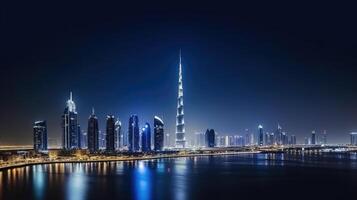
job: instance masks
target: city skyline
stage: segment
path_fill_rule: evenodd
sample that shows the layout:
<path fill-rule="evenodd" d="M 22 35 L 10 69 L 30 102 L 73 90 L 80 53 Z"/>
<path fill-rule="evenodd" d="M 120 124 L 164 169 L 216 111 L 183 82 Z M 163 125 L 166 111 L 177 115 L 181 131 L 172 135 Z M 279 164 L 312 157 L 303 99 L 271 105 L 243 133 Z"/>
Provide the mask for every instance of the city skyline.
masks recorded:
<path fill-rule="evenodd" d="M 309 1 L 194 1 L 70 1 L 4 1 L 0 7 L 0 66 L 1 70 L 0 87 L 0 200 L 62 200 L 128 199 L 133 200 L 166 200 L 275 199 L 309 200 L 350 199 L 356 195 L 357 165 L 357 45 L 356 6 L 351 2 Z"/>
<path fill-rule="evenodd" d="M 123 131 L 127 130 L 127 118 L 136 113 L 140 118 L 140 122 L 152 122 L 153 116 L 159 116 L 165 123 L 165 133 L 175 134 L 177 98 L 178 51 L 182 48 L 182 58 L 185 93 L 185 110 L 186 132 L 191 135 L 212 128 L 219 134 L 228 135 L 244 134 L 246 128 L 255 132 L 258 124 L 262 124 L 267 132 L 275 131 L 278 122 L 291 135 L 295 135 L 299 143 L 303 143 L 304 137 L 310 137 L 312 129 L 319 133 L 326 130 L 331 143 L 349 143 L 349 133 L 357 131 L 357 113 L 355 100 L 356 55 L 356 28 L 352 27 L 353 19 L 344 8 L 328 5 L 321 11 L 320 4 L 310 3 L 308 7 L 297 5 L 283 9 L 283 5 L 274 6 L 269 4 L 258 7 L 249 3 L 236 7 L 192 4 L 190 9 L 181 4 L 171 8 L 141 5 L 140 12 L 118 11 L 119 5 L 108 7 L 89 5 L 87 10 L 81 10 L 81 4 L 44 9 L 44 5 L 34 3 L 20 9 L 10 3 L 2 14 L 7 21 L 3 25 L 0 63 L 5 75 L 0 85 L 3 96 L 0 101 L 4 115 L 0 116 L 0 145 L 16 144 L 20 145 L 31 144 L 33 121 L 46 119 L 49 139 L 61 140 L 60 117 L 69 91 L 73 91 L 82 130 L 86 128 L 92 106 L 96 108 L 100 131 L 105 132 L 106 115 L 113 115 L 123 122 Z"/>
<path fill-rule="evenodd" d="M 260 129 L 263 128 L 261 124 L 257 123 L 258 127 L 247 127 L 242 130 L 237 131 L 232 133 L 218 133 L 224 135 L 230 135 L 234 136 L 237 135 L 244 136 L 244 131 L 249 130 L 251 134 L 253 134 L 259 144 L 263 144 L 262 134 L 264 135 L 269 132 L 273 133 L 275 132 L 274 128 L 260 132 Z M 180 67 L 178 72 L 179 76 L 178 81 L 178 88 L 177 109 L 181 106 L 181 102 L 183 98 L 183 91 L 179 90 L 183 90 L 182 83 L 182 76 L 181 53 L 181 49 L 180 51 L 179 62 L 178 66 Z M 79 115 L 76 110 L 76 105 L 73 100 L 72 91 L 70 91 L 70 96 L 66 103 L 67 105 L 65 111 L 66 113 L 68 109 L 71 113 L 73 111 L 76 116 Z M 307 143 L 303 140 L 307 137 L 313 141 L 308 141 L 312 144 L 317 144 L 313 136 L 309 138 L 309 132 L 303 136 L 305 137 L 298 138 L 297 141 L 301 144 Z M 192 144 L 195 136 L 194 134 L 198 131 L 188 133 L 189 141 L 185 140 L 185 143 L 189 142 Z M 326 133 L 326 129 L 318 130 L 314 129 L 311 130 L 314 136 L 314 133 L 319 134 Z M 170 136 L 170 141 L 175 143 L 176 137 L 177 137 L 175 132 L 170 132 L 171 138 Z M 105 119 L 97 121 L 104 121 L 100 130 L 105 132 L 107 127 L 105 125 Z M 55 136 L 53 137 L 52 133 L 52 137 L 48 138 L 51 139 L 59 140 L 63 137 Z M 347 137 L 343 140 L 347 143 L 351 140 Z M 79 128 L 76 130 L 80 131 L 81 124 L 75 124 Z M 279 131 L 281 127 L 279 123 L 276 123 Z M 92 113 L 90 116 L 94 115 L 94 107 L 92 107 Z M 205 128 L 203 126 L 202 130 L 198 130 L 204 133 Z M 177 133 L 177 120 L 175 127 Z M 108 114 L 104 114 L 104 116 L 108 117 Z M 349 134 L 354 131 L 351 131 L 344 136 Z M 75 123 L 77 123 L 77 119 L 75 119 Z M 151 116 L 156 118 L 156 115 Z M 295 137 L 295 134 L 290 135 Z M 178 113 L 182 111 L 177 110 Z M 45 119 L 38 119 L 41 120 L 47 120 Z M 178 114 L 176 118 L 179 116 Z M 63 148 L 63 141 L 62 146 Z M 112 113 L 114 112 L 109 112 Z M 140 127 L 140 122 L 139 125 Z"/>

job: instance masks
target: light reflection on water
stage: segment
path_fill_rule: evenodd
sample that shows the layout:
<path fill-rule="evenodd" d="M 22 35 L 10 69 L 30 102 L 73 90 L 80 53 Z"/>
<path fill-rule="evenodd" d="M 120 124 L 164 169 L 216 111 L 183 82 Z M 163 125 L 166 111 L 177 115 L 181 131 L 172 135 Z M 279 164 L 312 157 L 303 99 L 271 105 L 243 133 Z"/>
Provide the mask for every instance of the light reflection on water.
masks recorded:
<path fill-rule="evenodd" d="M 174 191 L 173 199 L 180 200 L 182 200 L 187 199 L 186 195 L 188 183 L 186 173 L 187 175 L 187 162 L 189 158 L 178 158 L 180 159 L 175 159 L 174 164 L 174 184 L 175 188 Z"/>
<path fill-rule="evenodd" d="M 151 186 L 152 182 L 151 181 L 151 173 L 146 164 L 145 161 L 138 161 L 138 167 L 134 169 L 134 182 L 133 180 L 135 190 L 134 195 L 135 193 L 135 199 L 140 200 L 147 200 L 151 199 Z"/>
<path fill-rule="evenodd" d="M 44 199 L 45 186 L 45 172 L 41 169 L 45 166 L 43 165 L 36 165 L 38 166 L 33 166 L 32 171 L 33 169 L 33 174 L 37 174 L 33 178 L 34 192 L 35 198 L 40 200 Z"/>
<path fill-rule="evenodd" d="M 83 168 L 84 167 L 83 164 L 76 164 L 78 165 L 70 166 L 71 172 L 69 175 L 67 185 L 67 199 L 70 200 L 82 200 L 86 199 L 86 192 L 87 188 L 86 186 L 88 185 L 86 173 L 85 175 Z"/>
<path fill-rule="evenodd" d="M 161 199 L 174 199 L 179 200 L 188 199 L 192 199 L 192 193 L 201 191 L 193 191 L 193 188 L 198 187 L 193 183 L 202 183 L 200 179 L 205 179 L 209 180 L 209 176 L 214 175 L 218 178 L 225 176 L 228 182 L 230 177 L 239 176 L 243 176 L 238 179 L 231 180 L 234 184 L 243 183 L 246 171 L 242 166 L 246 166 L 254 170 L 250 176 L 265 177 L 258 180 L 265 181 L 269 180 L 271 171 L 269 169 L 278 169 L 291 166 L 306 167 L 314 166 L 323 167 L 357 169 L 357 154 L 322 154 L 314 155 L 301 153 L 303 154 L 250 154 L 231 156 L 215 156 L 184 158 L 134 161 L 128 162 L 109 162 L 65 164 L 52 164 L 29 166 L 0 171 L 0 199 L 62 199 L 75 200 L 94 199 L 99 196 L 108 197 L 113 196 L 113 199 L 134 199 L 138 200 Z M 213 184 L 218 184 L 223 183 L 213 180 Z"/>

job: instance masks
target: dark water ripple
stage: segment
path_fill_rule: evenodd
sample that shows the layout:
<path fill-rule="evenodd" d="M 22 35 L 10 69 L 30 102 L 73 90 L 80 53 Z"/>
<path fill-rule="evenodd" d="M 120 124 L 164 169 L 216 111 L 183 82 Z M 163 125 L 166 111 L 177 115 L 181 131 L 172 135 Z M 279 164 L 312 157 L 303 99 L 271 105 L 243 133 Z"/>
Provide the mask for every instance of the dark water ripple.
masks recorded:
<path fill-rule="evenodd" d="M 320 154 L 250 154 L 226 156 L 210 156 L 125 162 L 80 163 L 72 164 L 54 164 L 38 165 L 11 169 L 0 172 L 0 198 L 12 200 L 23 199 L 30 200 L 55 199 L 81 200 L 88 199 L 133 199 L 146 200 L 175 199 L 179 200 L 184 199 L 353 199 L 357 198 L 357 155 L 345 153 L 322 153 Z"/>

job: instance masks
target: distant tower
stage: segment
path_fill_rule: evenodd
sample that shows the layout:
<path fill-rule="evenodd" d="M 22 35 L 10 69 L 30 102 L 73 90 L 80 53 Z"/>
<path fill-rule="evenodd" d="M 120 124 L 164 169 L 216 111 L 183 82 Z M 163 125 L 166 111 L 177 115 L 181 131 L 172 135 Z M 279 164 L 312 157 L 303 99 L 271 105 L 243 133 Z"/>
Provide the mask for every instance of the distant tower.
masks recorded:
<path fill-rule="evenodd" d="M 138 116 L 136 115 L 131 115 L 129 119 L 128 137 L 128 147 L 129 151 L 133 152 L 135 151 L 139 151 L 139 138 L 140 140 L 139 131 L 139 125 Z"/>
<path fill-rule="evenodd" d="M 113 115 L 109 115 L 107 116 L 106 125 L 106 150 L 112 152 L 115 150 L 115 117 Z"/>
<path fill-rule="evenodd" d="M 76 106 L 73 100 L 72 99 L 72 92 L 70 92 L 70 98 L 71 99 L 67 100 L 66 107 L 62 116 L 62 129 L 63 133 L 62 142 L 62 147 L 67 150 L 74 149 L 78 149 L 81 147 L 80 140 L 80 134 L 79 130 L 80 130 L 78 122 L 78 115 L 76 110 Z"/>
<path fill-rule="evenodd" d="M 94 109 L 93 107 L 92 109 L 92 113 L 89 117 L 88 122 L 87 136 L 88 140 L 88 148 L 90 152 L 95 152 L 99 150 L 99 133 L 98 120 L 95 114 Z"/>
<path fill-rule="evenodd" d="M 162 119 L 156 116 L 154 118 L 154 150 L 157 151 L 161 151 L 163 150 L 164 142 L 164 124 Z"/>
<path fill-rule="evenodd" d="M 282 128 L 279 123 L 276 131 L 275 134 L 276 139 L 275 137 L 275 140 L 276 144 L 281 145 L 283 144 L 283 133 Z"/>
<path fill-rule="evenodd" d="M 179 148 L 185 148 L 186 139 L 185 139 L 184 112 L 183 92 L 182 70 L 181 57 L 181 52 L 180 50 L 179 63 L 179 70 L 178 89 L 177 109 L 176 126 L 176 147 Z"/>
<path fill-rule="evenodd" d="M 37 121 L 34 123 L 33 130 L 34 148 L 35 151 L 46 151 L 47 149 L 47 126 L 46 121 Z"/>
<path fill-rule="evenodd" d="M 322 136 L 322 144 L 327 145 L 327 134 L 326 130 L 324 130 Z"/>
<path fill-rule="evenodd" d="M 206 144 L 205 146 L 209 148 L 213 148 L 215 145 L 215 137 L 216 135 L 214 129 L 207 129 L 206 133 L 205 134 Z"/>
<path fill-rule="evenodd" d="M 259 146 L 263 146 L 264 144 L 264 138 L 263 127 L 264 126 L 260 125 L 258 127 L 258 144 Z"/>
<path fill-rule="evenodd" d="M 311 136 L 311 144 L 314 145 L 316 144 L 316 133 L 313 129 Z"/>
<path fill-rule="evenodd" d="M 356 146 L 357 144 L 357 132 L 353 132 L 351 133 L 350 134 L 350 144 L 354 146 Z"/>
<path fill-rule="evenodd" d="M 145 123 L 145 125 L 142 130 L 141 138 L 142 146 L 141 144 L 142 150 L 142 152 L 147 152 L 151 151 L 151 130 L 150 125 L 149 123 Z"/>

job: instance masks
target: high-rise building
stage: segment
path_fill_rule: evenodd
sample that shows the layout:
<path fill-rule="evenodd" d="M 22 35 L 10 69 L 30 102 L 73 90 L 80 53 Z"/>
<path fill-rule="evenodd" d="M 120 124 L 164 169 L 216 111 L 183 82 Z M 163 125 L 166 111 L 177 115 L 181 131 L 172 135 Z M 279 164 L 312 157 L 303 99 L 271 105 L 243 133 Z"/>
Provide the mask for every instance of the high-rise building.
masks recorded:
<path fill-rule="evenodd" d="M 87 132 L 82 130 L 81 133 L 81 149 L 87 149 L 88 147 L 88 137 Z"/>
<path fill-rule="evenodd" d="M 139 123 L 138 116 L 136 115 L 131 115 L 129 119 L 128 137 L 128 150 L 132 152 L 139 151 L 140 149 L 139 142 L 140 138 L 139 127 Z"/>
<path fill-rule="evenodd" d="M 164 142 L 164 124 L 162 119 L 156 116 L 154 118 L 154 150 L 157 151 L 161 151 L 163 150 Z"/>
<path fill-rule="evenodd" d="M 47 125 L 46 121 L 36 121 L 35 123 L 34 121 L 33 132 L 34 150 L 37 151 L 44 151 L 48 150 L 47 143 Z"/>
<path fill-rule="evenodd" d="M 269 145 L 274 145 L 275 143 L 275 136 L 273 132 L 269 134 Z"/>
<path fill-rule="evenodd" d="M 258 144 L 259 146 L 263 146 L 264 144 L 264 138 L 263 127 L 264 126 L 260 125 L 258 127 Z"/>
<path fill-rule="evenodd" d="M 204 147 L 206 142 L 205 141 L 205 133 L 201 132 L 197 132 L 195 133 L 195 137 L 194 141 L 195 139 L 194 146 L 197 147 Z"/>
<path fill-rule="evenodd" d="M 167 131 L 165 134 L 164 144 L 166 144 L 163 146 L 170 147 L 171 147 L 171 143 L 172 144 L 170 135 Z"/>
<path fill-rule="evenodd" d="M 72 99 L 72 91 L 70 94 L 70 98 L 67 102 L 66 107 L 62 116 L 62 133 L 63 131 L 62 138 L 62 144 L 63 148 L 67 150 L 74 149 L 78 149 L 81 147 L 80 140 L 80 134 L 79 129 L 80 131 L 78 120 L 78 115 L 76 110 L 76 106 L 73 100 Z"/>
<path fill-rule="evenodd" d="M 213 148 L 215 145 L 215 133 L 214 129 L 207 129 L 206 134 L 205 132 L 206 142 L 206 147 Z"/>
<path fill-rule="evenodd" d="M 281 128 L 280 124 L 278 124 L 277 131 L 276 129 L 274 136 L 275 134 L 275 143 L 278 145 L 283 145 L 283 135 L 282 126 Z"/>
<path fill-rule="evenodd" d="M 233 136 L 234 140 L 233 145 L 236 146 L 244 146 L 245 142 L 244 139 L 245 138 L 239 135 L 235 135 Z"/>
<path fill-rule="evenodd" d="M 316 144 L 316 133 L 313 129 L 311 136 L 311 144 L 314 145 Z"/>
<path fill-rule="evenodd" d="M 123 141 L 123 136 L 121 131 L 121 127 L 122 127 L 121 121 L 119 121 L 119 118 L 115 123 L 115 149 L 118 150 L 124 145 L 122 145 Z"/>
<path fill-rule="evenodd" d="M 264 135 L 264 139 L 265 143 L 263 144 L 267 145 L 270 145 L 269 138 L 269 132 L 266 132 Z"/>
<path fill-rule="evenodd" d="M 128 132 L 126 131 L 122 131 L 121 138 L 122 136 L 122 146 L 128 148 L 129 142 L 128 136 Z"/>
<path fill-rule="evenodd" d="M 225 136 L 217 136 L 216 138 L 217 142 L 216 140 L 216 145 L 220 147 L 224 147 L 225 145 Z"/>
<path fill-rule="evenodd" d="M 292 145 L 296 145 L 296 136 L 295 135 L 291 135 L 290 138 L 290 144 Z"/>
<path fill-rule="evenodd" d="M 104 150 L 106 149 L 106 131 L 99 130 L 99 149 Z"/>
<path fill-rule="evenodd" d="M 115 117 L 112 115 L 108 115 L 106 121 L 106 150 L 112 152 L 115 150 Z"/>
<path fill-rule="evenodd" d="M 320 141 L 321 139 L 320 143 L 324 145 L 328 144 L 327 143 L 327 133 L 325 129 L 323 132 L 323 134 L 322 132 L 320 139 L 321 137 Z"/>
<path fill-rule="evenodd" d="M 178 91 L 177 108 L 176 127 L 176 137 L 175 144 L 177 148 L 185 148 L 186 139 L 185 138 L 185 131 L 184 112 L 183 92 L 182 67 L 181 60 L 181 52 L 180 50 L 179 65 L 179 70 L 178 87 Z"/>
<path fill-rule="evenodd" d="M 99 150 L 99 133 L 98 120 L 95 114 L 94 109 L 93 107 L 92 109 L 92 113 L 89 117 L 88 122 L 87 132 L 88 144 L 88 148 L 90 152 L 95 152 Z"/>
<path fill-rule="evenodd" d="M 252 144 L 251 141 L 251 136 L 249 132 L 249 129 L 245 129 L 245 144 L 243 145 L 247 146 Z"/>
<path fill-rule="evenodd" d="M 82 145 L 82 133 L 80 124 L 79 124 L 77 126 L 78 135 L 79 133 L 78 140 L 78 149 L 81 149 Z M 78 122 L 79 123 L 79 120 Z"/>
<path fill-rule="evenodd" d="M 281 137 L 281 144 L 283 145 L 287 145 L 288 143 L 289 137 L 288 139 L 288 134 L 286 132 L 282 132 Z"/>
<path fill-rule="evenodd" d="M 228 146 L 235 146 L 235 141 L 234 136 L 228 136 Z M 208 137 L 207 139 L 207 145 L 208 143 Z M 208 145 L 207 146 L 208 148 Z"/>
<path fill-rule="evenodd" d="M 357 132 L 354 132 L 350 133 L 350 141 L 351 145 L 357 145 Z"/>
<path fill-rule="evenodd" d="M 150 152 L 151 150 L 151 130 L 150 125 L 149 123 L 145 123 L 145 125 L 142 129 L 141 138 L 141 148 L 142 152 Z"/>

